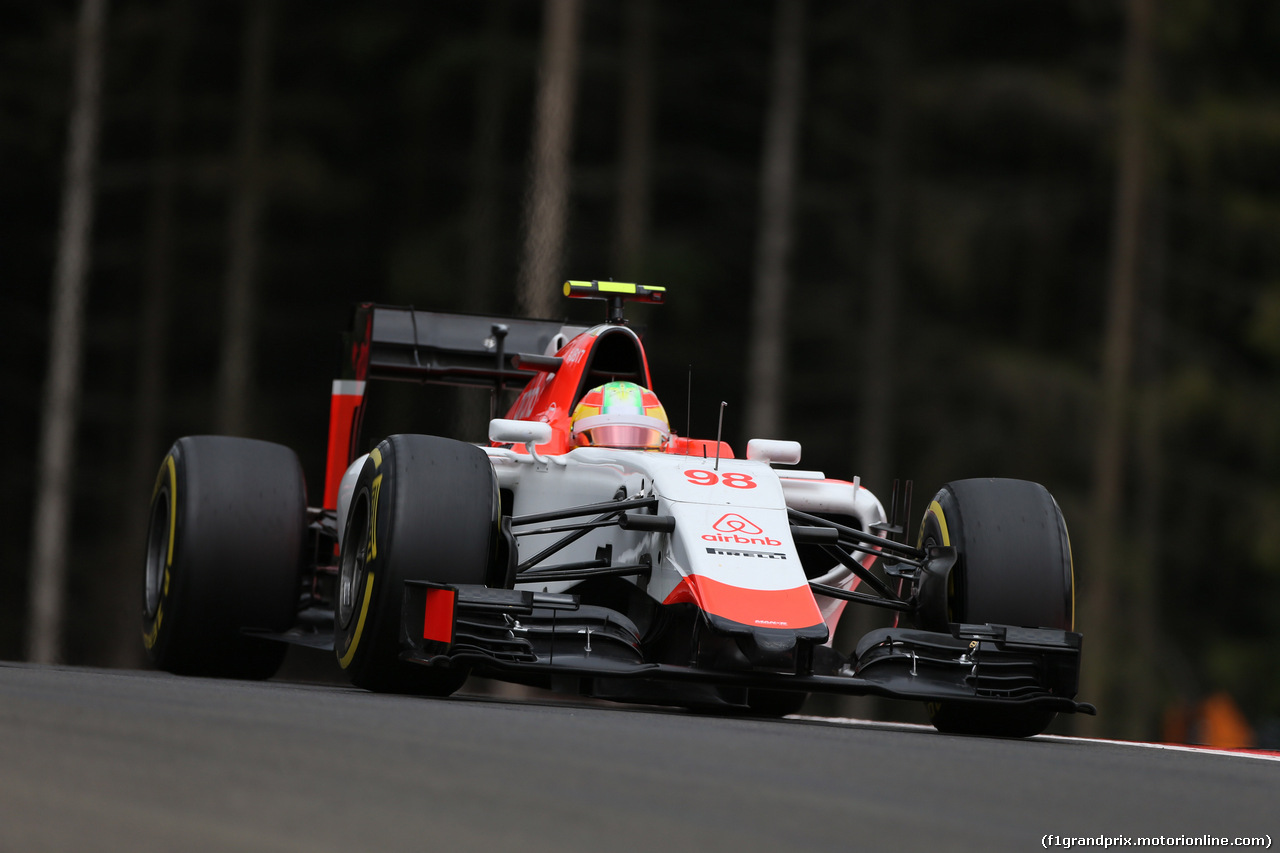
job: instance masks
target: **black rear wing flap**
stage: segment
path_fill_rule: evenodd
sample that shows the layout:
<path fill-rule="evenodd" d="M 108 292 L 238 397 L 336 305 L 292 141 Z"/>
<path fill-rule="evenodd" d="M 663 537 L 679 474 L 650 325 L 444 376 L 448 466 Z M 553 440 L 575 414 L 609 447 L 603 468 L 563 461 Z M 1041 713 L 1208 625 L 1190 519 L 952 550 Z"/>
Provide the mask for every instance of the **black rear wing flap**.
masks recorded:
<path fill-rule="evenodd" d="M 386 306 L 366 303 L 356 306 L 351 329 L 344 337 L 343 378 L 358 380 L 385 379 L 494 388 L 522 387 L 539 371 L 559 367 L 553 353 L 587 327 L 566 324 L 562 321 L 423 311 L 408 307 Z"/>

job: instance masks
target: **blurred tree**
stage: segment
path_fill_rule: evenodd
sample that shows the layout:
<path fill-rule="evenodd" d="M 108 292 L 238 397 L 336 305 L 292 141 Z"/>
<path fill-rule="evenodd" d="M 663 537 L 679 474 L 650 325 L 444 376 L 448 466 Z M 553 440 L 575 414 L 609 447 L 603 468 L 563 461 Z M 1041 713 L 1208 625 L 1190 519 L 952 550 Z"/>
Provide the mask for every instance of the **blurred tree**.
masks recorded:
<path fill-rule="evenodd" d="M 862 483 L 887 502 L 890 484 L 898 471 L 893 442 L 896 426 L 894 414 L 894 389 L 899 379 L 896 373 L 901 350 L 893 344 L 899 335 L 900 246 L 907 189 L 905 154 L 909 116 L 909 4 L 891 1 L 875 6 L 876 18 L 872 24 L 879 35 L 875 42 L 874 73 L 878 114 L 874 135 L 869 194 L 871 225 L 862 299 L 869 322 L 860 345 L 862 386 L 855 396 L 855 440 L 849 468 L 860 476 Z M 892 624 L 894 613 L 869 607 L 847 607 L 835 642 L 838 649 L 849 655 L 867 631 Z M 844 712 L 857 718 L 877 719 L 886 712 L 884 700 L 869 696 L 846 701 Z M 859 290 L 856 279 L 851 289 Z"/>
<path fill-rule="evenodd" d="M 1128 553 L 1132 623 L 1133 651 L 1126 674 L 1128 703 L 1120 730 L 1125 738 L 1148 738 L 1160 723 L 1168 691 L 1164 686 L 1172 667 L 1160 662 L 1176 656 L 1175 646 L 1160 630 L 1159 593 L 1161 587 L 1160 556 L 1166 510 L 1166 466 L 1164 440 L 1166 409 L 1164 388 L 1165 360 L 1164 288 L 1167 241 L 1164 194 L 1152 175 L 1145 221 L 1147 247 L 1139 266 L 1142 308 L 1135 324 L 1134 365 L 1137 404 L 1134 408 L 1135 490 L 1132 546 Z M 1149 147 L 1156 151 L 1159 140 L 1151 138 Z"/>
<path fill-rule="evenodd" d="M 142 662 L 142 650 L 136 640 L 137 612 L 136 564 L 148 522 L 145 498 L 150 492 L 164 441 L 162 434 L 164 391 L 168 375 L 169 347 L 177 207 L 178 159 L 176 145 L 182 110 L 182 74 L 191 31 L 191 0 L 169 0 L 156 14 L 158 53 L 153 79 L 154 89 L 153 146 L 150 163 L 150 188 L 142 246 L 143 276 L 138 325 L 127 495 L 132 499 L 124 509 L 124 521 L 119 527 L 118 558 L 108 572 L 112 589 L 103 596 L 112 603 L 107 612 L 115 615 L 117 624 L 105 632 L 104 657 L 112 666 L 136 666 Z"/>
<path fill-rule="evenodd" d="M 502 158 L 502 141 L 507 94 L 510 3 L 506 0 L 491 0 L 486 7 L 486 18 L 474 97 L 473 142 L 470 166 L 470 185 L 467 206 L 467 296 L 464 304 L 468 311 L 488 310 L 495 283 L 495 247 L 498 243 L 499 206 L 504 164 Z"/>
<path fill-rule="evenodd" d="M 907 3 L 890 2 L 885 9 L 885 37 L 878 43 L 877 75 L 881 89 L 879 125 L 877 129 L 871 188 L 872 219 L 867 274 L 866 310 L 869 321 L 863 352 L 865 385 L 858 397 L 858 408 L 855 415 L 858 425 L 855 464 L 869 487 L 883 491 L 893 478 L 896 464 L 893 443 L 895 428 L 894 389 L 897 383 L 896 363 L 901 351 L 893 345 L 899 334 L 900 245 L 907 184 L 904 175 L 904 149 L 907 139 L 907 96 L 905 80 L 909 32 Z"/>
<path fill-rule="evenodd" d="M 1252 3 L 1229 7 L 1187 2 L 1159 9 L 1163 106 L 1158 127 L 1163 181 L 1162 227 L 1168 231 L 1162 322 L 1165 329 L 1161 383 L 1153 389 L 1162 405 L 1161 453 L 1168 472 L 1157 552 L 1161 644 L 1156 659 L 1169 698 L 1192 704 L 1225 685 L 1252 714 L 1280 718 L 1280 689 L 1273 679 L 1257 678 L 1280 648 L 1275 632 L 1280 623 L 1280 561 L 1275 547 L 1276 483 L 1280 480 L 1275 353 L 1280 332 L 1274 321 L 1275 270 L 1280 267 L 1280 184 L 1268 164 L 1280 149 L 1280 112 L 1264 45 L 1280 37 L 1280 11 L 1274 4 Z"/>
<path fill-rule="evenodd" d="M 61 218 L 49 330 L 48 369 L 41 423 L 37 495 L 28 608 L 27 659 L 37 663 L 61 662 L 64 640 L 65 584 L 71 527 L 74 462 L 81 390 L 81 360 L 86 281 L 92 265 L 91 242 L 94 212 L 95 166 L 98 144 L 102 70 L 107 11 L 107 0 L 82 0 L 76 24 L 74 89 L 67 142 Z"/>
<path fill-rule="evenodd" d="M 804 81 L 806 3 L 802 0 L 778 0 L 775 7 L 774 52 L 769 90 L 770 96 L 763 134 L 758 229 L 748 367 L 747 436 L 778 438 L 784 427 L 782 411 L 786 395 L 783 382 L 787 377 L 787 297 L 798 164 L 798 141 Z"/>
<path fill-rule="evenodd" d="M 1150 0 L 1129 0 L 1119 115 L 1119 153 L 1114 212 L 1114 229 L 1093 476 L 1093 497 L 1088 570 L 1083 578 L 1084 606 L 1081 623 L 1093 647 L 1111 650 L 1121 635 L 1114 624 L 1120 614 L 1112 607 L 1129 567 L 1123 533 L 1126 517 L 1123 490 L 1128 465 L 1135 316 L 1137 312 L 1143 218 L 1148 184 L 1147 126 L 1151 98 L 1153 5 Z M 1094 656 L 1082 677 L 1083 693 L 1104 706 L 1116 699 L 1115 707 L 1123 707 L 1127 700 L 1118 693 L 1120 671 L 1114 663 L 1122 657 L 1106 654 Z M 1082 731 L 1097 733 L 1097 718 L 1082 718 Z"/>
<path fill-rule="evenodd" d="M 526 316 L 547 317 L 556 312 L 559 279 L 564 275 L 563 264 L 571 179 L 570 166 L 577 81 L 581 0 L 544 0 L 544 23 L 534 130 L 531 180 L 525 215 L 525 242 L 520 274 L 520 309 Z"/>
<path fill-rule="evenodd" d="M 217 388 L 218 432 L 227 435 L 249 435 L 252 430 L 251 420 L 255 350 L 256 314 L 263 207 L 266 182 L 263 149 L 268 97 L 272 21 L 275 15 L 275 0 L 254 0 L 247 2 L 239 110 L 237 118 L 233 188 L 228 225 L 229 234 L 221 349 Z"/>
<path fill-rule="evenodd" d="M 623 52 L 622 120 L 620 127 L 620 155 L 618 169 L 618 194 L 617 231 L 613 264 L 615 275 L 624 280 L 634 280 L 641 275 L 641 260 L 647 237 L 652 172 L 654 29 L 654 9 L 652 0 L 627 0 L 624 13 L 625 41 Z"/>

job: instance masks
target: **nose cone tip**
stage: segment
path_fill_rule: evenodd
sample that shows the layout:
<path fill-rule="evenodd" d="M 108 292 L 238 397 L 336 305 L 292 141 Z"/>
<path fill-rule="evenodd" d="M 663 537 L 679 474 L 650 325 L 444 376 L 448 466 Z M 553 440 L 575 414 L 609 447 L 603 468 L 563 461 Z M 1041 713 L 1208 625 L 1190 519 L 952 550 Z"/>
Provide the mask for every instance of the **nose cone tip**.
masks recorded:
<path fill-rule="evenodd" d="M 739 649 L 752 665 L 757 667 L 790 668 L 794 666 L 797 638 L 795 632 L 766 629 L 759 629 L 748 633 L 738 635 L 736 639 Z"/>

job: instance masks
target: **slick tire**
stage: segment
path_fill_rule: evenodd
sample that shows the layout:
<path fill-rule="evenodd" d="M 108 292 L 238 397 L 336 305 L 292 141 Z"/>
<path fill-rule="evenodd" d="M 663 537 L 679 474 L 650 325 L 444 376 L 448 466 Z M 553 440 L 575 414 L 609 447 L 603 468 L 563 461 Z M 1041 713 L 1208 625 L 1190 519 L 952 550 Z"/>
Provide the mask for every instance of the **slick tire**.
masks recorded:
<path fill-rule="evenodd" d="M 405 580 L 426 580 L 439 583 L 505 585 L 507 562 L 500 559 L 500 506 L 496 478 L 486 453 L 472 445 L 436 436 L 394 435 L 381 442 L 364 463 L 353 491 L 340 553 L 338 590 L 335 608 L 335 653 L 354 685 L 371 691 L 446 696 L 460 688 L 468 676 L 466 668 L 426 666 L 401 662 L 401 612 Z"/>
<path fill-rule="evenodd" d="M 941 545 L 955 547 L 957 559 L 948 582 L 945 612 L 921 614 L 922 628 L 945 631 L 948 622 L 989 623 L 1071 630 L 1074 618 L 1074 588 L 1072 558 L 1067 529 L 1057 503 L 1041 484 L 1009 479 L 973 479 L 948 483 L 936 494 L 925 513 L 920 532 L 920 546 Z M 1055 712 L 1032 708 L 992 708 L 953 702 L 929 703 L 930 720 L 938 730 L 950 733 L 1015 737 L 1028 737 L 1043 732 L 1054 718 Z"/>
<path fill-rule="evenodd" d="M 293 625 L 297 607 L 306 533 L 306 493 L 303 473 L 297 455 L 288 447 L 256 440 L 216 436 L 193 436 L 177 440 L 161 463 L 151 502 L 144 577 L 143 640 L 150 660 L 159 668 L 180 674 L 252 679 L 267 679 L 276 673 L 288 648 L 284 643 L 244 635 L 243 629 L 283 632 Z"/>

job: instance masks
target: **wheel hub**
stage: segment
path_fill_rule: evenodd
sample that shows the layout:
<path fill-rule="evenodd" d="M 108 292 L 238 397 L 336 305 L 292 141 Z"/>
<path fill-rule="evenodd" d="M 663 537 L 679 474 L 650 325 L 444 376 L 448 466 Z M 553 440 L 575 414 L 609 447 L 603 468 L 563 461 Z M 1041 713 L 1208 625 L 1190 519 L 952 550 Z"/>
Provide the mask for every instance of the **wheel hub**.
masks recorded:
<path fill-rule="evenodd" d="M 369 519 L 367 495 L 361 493 L 349 516 L 349 528 L 344 537 L 340 560 L 336 615 L 339 626 L 348 627 L 357 608 L 356 603 L 367 557 L 369 530 Z"/>

